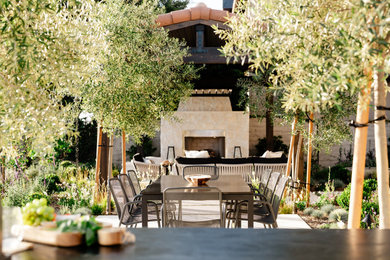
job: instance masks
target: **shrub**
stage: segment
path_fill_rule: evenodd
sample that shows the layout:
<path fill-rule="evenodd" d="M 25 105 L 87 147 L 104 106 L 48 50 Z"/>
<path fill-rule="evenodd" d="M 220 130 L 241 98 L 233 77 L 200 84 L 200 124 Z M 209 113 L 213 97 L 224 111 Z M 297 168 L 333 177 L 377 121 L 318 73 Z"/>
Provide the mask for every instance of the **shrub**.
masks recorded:
<path fill-rule="evenodd" d="M 23 207 L 26 203 L 30 202 L 29 192 L 26 189 L 23 184 L 19 181 L 15 181 L 15 182 L 6 186 L 4 199 L 3 200 L 4 206 L 13 207 Z"/>
<path fill-rule="evenodd" d="M 297 210 L 302 211 L 304 211 L 306 207 L 306 201 L 297 201 L 299 202 L 295 202 L 295 206 Z"/>
<path fill-rule="evenodd" d="M 321 211 L 322 211 L 327 215 L 329 215 L 335 208 L 335 206 L 331 204 L 326 204 L 321 207 Z"/>
<path fill-rule="evenodd" d="M 112 171 L 112 176 L 115 177 L 119 175 L 120 173 L 119 169 L 115 168 L 113 168 Z"/>
<path fill-rule="evenodd" d="M 316 218 L 320 218 L 318 219 L 323 218 L 325 217 L 325 213 L 323 211 L 319 210 L 313 210 L 311 214 L 311 216 L 315 217 Z"/>
<path fill-rule="evenodd" d="M 341 220 L 341 221 L 346 222 L 348 221 L 348 212 L 344 209 L 334 209 L 329 215 L 329 221 L 334 222 Z"/>
<path fill-rule="evenodd" d="M 379 208 L 376 197 L 377 197 L 377 193 L 373 191 L 377 190 L 377 181 L 374 179 L 368 179 L 364 181 L 363 188 L 363 196 L 362 211 L 362 215 L 366 212 L 379 212 Z M 351 188 L 351 184 L 349 184 L 344 190 L 337 198 L 337 201 L 338 205 L 348 211 L 349 209 L 350 196 Z"/>
<path fill-rule="evenodd" d="M 68 193 L 70 192 L 62 192 L 58 194 L 58 205 L 68 207 L 73 207 L 76 203 L 75 199 Z"/>
<path fill-rule="evenodd" d="M 49 174 L 41 177 L 41 182 L 46 188 L 47 193 L 50 194 L 54 193 L 55 192 L 61 191 L 61 188 L 57 185 L 61 184 L 60 178 L 55 174 Z"/>
<path fill-rule="evenodd" d="M 279 212 L 281 214 L 292 214 L 293 212 L 293 206 L 289 204 L 284 204 L 284 205 L 280 207 Z"/>
<path fill-rule="evenodd" d="M 288 146 L 282 142 L 282 136 L 273 136 L 273 150 L 276 151 L 282 151 L 287 154 L 288 152 Z M 256 155 L 260 156 L 264 154 L 265 153 L 267 149 L 266 138 L 260 138 L 262 139 L 258 139 L 258 144 L 255 146 L 257 151 Z"/>
<path fill-rule="evenodd" d="M 325 223 L 320 226 L 319 225 L 319 229 L 330 229 L 330 224 L 329 223 Z"/>
<path fill-rule="evenodd" d="M 105 208 L 107 204 L 107 197 L 105 197 L 100 204 L 104 206 Z M 114 211 L 115 209 L 115 204 L 112 198 L 111 201 L 111 210 Z"/>
<path fill-rule="evenodd" d="M 104 211 L 105 207 L 103 205 L 95 203 L 96 204 L 94 204 L 90 207 L 92 215 L 96 216 L 97 215 L 102 215 Z"/>
<path fill-rule="evenodd" d="M 50 197 L 46 195 L 41 192 L 33 192 L 33 193 L 29 195 L 29 200 L 30 202 L 34 200 L 35 199 L 39 199 L 43 198 L 47 200 L 45 201 L 49 202 L 47 203 L 50 204 Z"/>
<path fill-rule="evenodd" d="M 317 180 L 320 182 L 324 182 L 328 179 L 328 175 L 331 180 L 338 179 L 342 181 L 344 182 L 342 183 L 349 183 L 351 180 L 351 172 L 341 165 L 336 165 L 330 168 L 324 168 L 316 172 L 312 172 L 312 178 L 313 180 Z"/>
<path fill-rule="evenodd" d="M 345 186 L 345 184 L 342 180 L 338 179 L 334 179 L 334 186 L 336 190 L 343 189 Z"/>
<path fill-rule="evenodd" d="M 90 209 L 86 207 L 81 207 L 74 211 L 74 214 L 87 215 L 91 215 L 92 213 L 91 209 Z"/>
<path fill-rule="evenodd" d="M 303 211 L 304 216 L 305 215 L 311 215 L 314 210 L 315 209 L 311 207 L 309 207 L 307 208 Z"/>

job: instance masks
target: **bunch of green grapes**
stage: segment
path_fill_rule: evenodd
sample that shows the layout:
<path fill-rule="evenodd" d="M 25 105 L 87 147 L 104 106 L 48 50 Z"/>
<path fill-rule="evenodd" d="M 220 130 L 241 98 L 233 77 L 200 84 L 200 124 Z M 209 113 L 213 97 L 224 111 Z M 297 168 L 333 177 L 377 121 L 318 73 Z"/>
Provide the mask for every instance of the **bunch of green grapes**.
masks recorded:
<path fill-rule="evenodd" d="M 44 221 L 52 221 L 54 218 L 54 208 L 47 206 L 47 201 L 44 197 L 40 199 L 34 199 L 31 203 L 27 203 L 22 209 L 23 223 L 26 225 L 38 226 L 39 225 Z"/>

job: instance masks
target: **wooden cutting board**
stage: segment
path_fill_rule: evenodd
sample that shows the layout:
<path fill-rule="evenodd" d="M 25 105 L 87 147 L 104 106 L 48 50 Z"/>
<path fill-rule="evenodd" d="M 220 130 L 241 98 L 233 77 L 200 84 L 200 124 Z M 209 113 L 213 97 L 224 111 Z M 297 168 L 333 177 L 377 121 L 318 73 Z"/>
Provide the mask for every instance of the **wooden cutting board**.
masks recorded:
<path fill-rule="evenodd" d="M 24 231 L 23 240 L 32 242 L 39 243 L 56 246 L 65 247 L 69 247 L 78 246 L 82 244 L 83 240 L 82 241 L 83 235 L 79 232 L 60 232 L 56 230 L 51 230 L 38 227 L 25 227 Z"/>

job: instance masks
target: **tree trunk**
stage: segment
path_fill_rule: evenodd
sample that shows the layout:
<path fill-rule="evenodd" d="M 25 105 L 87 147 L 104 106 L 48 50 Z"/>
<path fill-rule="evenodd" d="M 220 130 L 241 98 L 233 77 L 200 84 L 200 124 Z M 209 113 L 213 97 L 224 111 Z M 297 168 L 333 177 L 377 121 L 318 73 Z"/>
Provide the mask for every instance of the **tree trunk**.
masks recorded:
<path fill-rule="evenodd" d="M 359 127 L 355 129 L 354 148 L 353 155 L 352 176 L 351 185 L 350 206 L 348 222 L 348 229 L 360 229 L 361 214 L 363 191 L 364 171 L 365 167 L 366 155 L 367 137 L 367 133 L 368 127 Z M 372 70 L 368 71 L 365 71 L 368 81 L 367 86 L 363 88 L 359 95 L 356 120 L 357 124 L 367 124 L 369 116 L 369 99 L 371 91 L 372 77 Z"/>
<path fill-rule="evenodd" d="M 112 172 L 112 168 L 113 150 L 113 137 L 112 135 L 109 139 L 109 145 L 108 154 L 109 152 L 108 160 L 108 164 L 107 179 L 108 180 L 113 177 Z M 111 195 L 109 187 L 109 182 L 107 181 L 107 201 L 106 210 L 107 214 L 110 214 L 111 212 Z"/>
<path fill-rule="evenodd" d="M 379 212 L 379 228 L 384 229 L 390 228 L 390 211 L 389 188 L 388 158 L 387 149 L 387 141 L 385 120 L 375 121 L 374 129 L 375 135 L 375 145 L 376 163 L 378 186 Z M 375 106 L 386 106 L 386 96 L 384 70 L 384 66 L 383 61 L 378 67 L 376 73 L 377 79 L 374 85 L 374 100 Z M 381 110 L 375 109 L 375 118 L 379 118 L 385 115 L 385 111 Z"/>
<path fill-rule="evenodd" d="M 102 193 L 100 192 L 104 192 L 105 186 L 106 188 L 108 165 L 108 147 L 109 139 L 107 135 L 108 134 L 103 133 L 103 128 L 102 127 L 98 127 L 97 156 L 96 164 L 95 183 L 95 193 L 94 200 L 98 202 L 101 198 Z"/>
<path fill-rule="evenodd" d="M 125 131 L 122 131 L 122 173 L 126 174 L 127 173 L 126 168 L 126 138 Z"/>
<path fill-rule="evenodd" d="M 311 170 L 312 150 L 312 144 L 313 124 L 313 113 L 311 113 L 310 116 L 309 124 L 309 128 L 308 147 L 307 158 L 306 185 L 306 206 L 309 207 L 310 201 L 310 188 L 311 174 Z"/>
<path fill-rule="evenodd" d="M 105 190 L 107 186 L 107 178 L 109 167 L 108 168 L 109 158 L 109 145 L 110 139 L 106 133 L 103 133 L 102 136 L 101 156 L 100 169 L 100 173 L 99 180 L 100 190 L 102 194 L 107 190 Z"/>
<path fill-rule="evenodd" d="M 290 176 L 291 172 L 293 158 L 294 156 L 294 152 L 295 142 L 296 132 L 297 116 L 295 116 L 294 121 L 292 125 L 292 131 L 291 135 L 289 151 L 288 158 L 286 174 L 286 176 Z"/>
<path fill-rule="evenodd" d="M 102 144 L 102 129 L 104 129 L 100 126 L 98 127 L 97 142 L 97 148 L 96 163 L 95 182 L 95 190 L 94 199 L 95 201 L 98 199 L 99 189 L 99 185 L 100 167 L 101 158 Z"/>

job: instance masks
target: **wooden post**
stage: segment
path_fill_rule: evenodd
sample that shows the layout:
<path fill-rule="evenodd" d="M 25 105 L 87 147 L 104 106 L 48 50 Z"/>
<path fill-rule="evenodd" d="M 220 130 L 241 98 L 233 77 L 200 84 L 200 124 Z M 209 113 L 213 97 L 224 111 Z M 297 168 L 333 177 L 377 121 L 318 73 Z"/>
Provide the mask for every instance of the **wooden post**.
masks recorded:
<path fill-rule="evenodd" d="M 376 163 L 378 186 L 379 217 L 379 229 L 386 229 L 390 228 L 390 211 L 389 188 L 388 156 L 387 145 L 386 127 L 385 120 L 375 121 L 374 127 L 375 137 L 375 147 Z M 386 96 L 384 68 L 384 56 L 382 61 L 377 68 L 375 73 L 377 77 L 374 86 L 374 102 L 376 107 L 374 119 L 387 116 L 384 110 L 377 110 L 378 106 L 386 107 Z"/>
<path fill-rule="evenodd" d="M 97 145 L 98 143 L 96 164 L 95 183 L 95 189 L 94 200 L 96 201 L 98 198 L 99 191 L 100 175 L 100 164 L 101 158 L 102 140 L 102 134 L 103 136 L 102 128 L 103 130 L 102 126 L 99 126 L 98 128 Z"/>
<path fill-rule="evenodd" d="M 107 214 L 110 214 L 111 212 L 111 195 L 109 187 L 109 182 L 108 180 L 113 177 L 112 172 L 112 168 L 113 150 L 113 137 L 112 135 L 109 139 L 109 151 L 108 162 L 107 181 L 107 201 L 106 210 Z"/>
<path fill-rule="evenodd" d="M 126 174 L 127 173 L 126 168 L 126 138 L 125 131 L 122 131 L 122 173 Z"/>
<path fill-rule="evenodd" d="M 294 149 L 296 133 L 296 126 L 298 118 L 299 117 L 295 116 L 294 121 L 292 125 L 292 131 L 291 135 L 289 151 L 288 158 L 287 167 L 286 176 L 290 176 L 292 167 L 292 162 L 294 155 Z"/>
<path fill-rule="evenodd" d="M 363 191 L 364 171 L 365 167 L 366 155 L 367 137 L 367 133 L 368 127 L 359 127 L 355 129 L 354 147 L 352 171 L 349 218 L 348 219 L 348 229 L 360 229 L 361 214 Z M 368 81 L 367 86 L 363 88 L 359 94 L 356 121 L 359 124 L 367 124 L 369 116 L 369 99 L 371 91 L 372 77 L 372 72 L 370 68 L 369 72 L 365 71 Z"/>
<path fill-rule="evenodd" d="M 309 207 L 310 201 L 310 188 L 311 170 L 312 150 L 312 144 L 313 124 L 313 113 L 310 114 L 309 127 L 308 146 L 307 162 L 306 181 L 306 206 Z"/>

